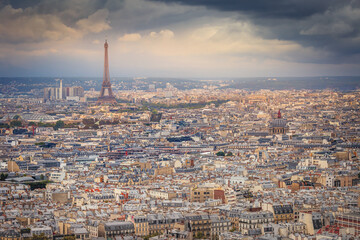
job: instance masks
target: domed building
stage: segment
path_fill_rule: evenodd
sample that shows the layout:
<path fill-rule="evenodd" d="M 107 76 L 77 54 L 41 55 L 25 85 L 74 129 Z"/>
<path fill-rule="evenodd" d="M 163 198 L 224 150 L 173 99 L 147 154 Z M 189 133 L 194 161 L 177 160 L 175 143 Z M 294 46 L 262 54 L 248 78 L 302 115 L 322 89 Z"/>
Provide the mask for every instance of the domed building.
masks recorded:
<path fill-rule="evenodd" d="M 269 122 L 269 134 L 286 134 L 288 130 L 287 122 L 286 120 L 282 118 L 280 110 L 279 109 L 277 118 L 274 119 Z"/>

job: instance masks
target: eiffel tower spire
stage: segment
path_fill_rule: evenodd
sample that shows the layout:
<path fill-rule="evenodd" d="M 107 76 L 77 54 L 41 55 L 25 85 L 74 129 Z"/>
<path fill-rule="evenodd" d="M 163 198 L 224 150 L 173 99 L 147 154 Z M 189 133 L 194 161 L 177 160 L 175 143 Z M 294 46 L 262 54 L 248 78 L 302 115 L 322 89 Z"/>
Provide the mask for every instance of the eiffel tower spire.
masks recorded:
<path fill-rule="evenodd" d="M 97 104 L 114 104 L 117 102 L 113 94 L 110 81 L 109 69 L 108 58 L 108 45 L 107 40 L 105 40 L 104 47 L 105 52 L 104 57 L 104 67 L 103 80 L 102 87 L 100 93 L 100 95 L 97 101 Z"/>

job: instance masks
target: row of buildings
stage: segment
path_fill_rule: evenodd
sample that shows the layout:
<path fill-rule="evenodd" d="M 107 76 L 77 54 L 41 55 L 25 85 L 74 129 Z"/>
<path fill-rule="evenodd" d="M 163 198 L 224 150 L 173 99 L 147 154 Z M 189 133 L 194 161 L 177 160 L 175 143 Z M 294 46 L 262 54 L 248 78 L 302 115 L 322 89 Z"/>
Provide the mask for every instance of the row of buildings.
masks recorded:
<path fill-rule="evenodd" d="M 151 117 L 154 112 L 137 103 L 121 104 L 114 106 L 94 106 L 88 103 L 59 101 L 46 104 L 31 102 L 27 99 L 0 99 L 2 105 L 1 114 L 11 122 L 30 111 L 47 115 L 65 123 L 60 127 L 39 121 L 34 131 L 24 122 L 24 126 L 7 128 L 0 137 L 0 239 L 24 239 L 41 233 L 50 238 L 63 239 L 70 236 L 79 239 L 195 239 L 355 239 L 359 237 L 359 119 L 356 115 L 359 107 L 359 92 L 309 91 L 267 91 L 249 92 L 236 90 L 216 93 L 225 101 L 218 105 L 212 102 L 212 93 L 202 89 L 197 91 L 199 97 L 209 102 L 199 108 L 185 107 L 163 107 L 156 110 L 162 115 L 154 121 Z M 190 91 L 172 90 L 173 94 L 184 101 Z M 151 96 L 149 100 L 142 94 L 147 103 L 154 101 L 162 104 L 170 99 Z M 25 132 L 13 131 L 25 128 Z"/>
<path fill-rule="evenodd" d="M 67 100 L 78 101 L 83 100 L 81 101 L 86 101 L 86 99 L 84 99 L 84 91 L 83 87 L 77 86 L 67 87 L 63 87 L 62 80 L 63 79 L 59 79 L 60 85 L 59 87 L 52 87 L 44 88 L 44 102 L 48 101 L 63 100 Z"/>

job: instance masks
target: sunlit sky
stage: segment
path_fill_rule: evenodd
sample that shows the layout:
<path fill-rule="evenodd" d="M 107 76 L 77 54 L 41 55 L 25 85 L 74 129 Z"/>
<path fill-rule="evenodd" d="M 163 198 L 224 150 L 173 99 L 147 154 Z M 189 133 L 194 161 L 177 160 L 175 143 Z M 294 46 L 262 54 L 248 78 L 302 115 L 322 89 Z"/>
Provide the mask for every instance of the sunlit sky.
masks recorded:
<path fill-rule="evenodd" d="M 110 75 L 114 77 L 130 76 L 135 77 L 193 77 L 200 78 L 278 76 L 327 76 L 360 75 L 360 0 L 272 0 L 241 1 L 237 0 L 184 0 L 180 1 L 148 0 L 22 0 L 14 1 L 0 1 L 0 76 L 47 76 L 102 77 L 103 65 L 103 40 L 108 39 L 109 47 Z"/>

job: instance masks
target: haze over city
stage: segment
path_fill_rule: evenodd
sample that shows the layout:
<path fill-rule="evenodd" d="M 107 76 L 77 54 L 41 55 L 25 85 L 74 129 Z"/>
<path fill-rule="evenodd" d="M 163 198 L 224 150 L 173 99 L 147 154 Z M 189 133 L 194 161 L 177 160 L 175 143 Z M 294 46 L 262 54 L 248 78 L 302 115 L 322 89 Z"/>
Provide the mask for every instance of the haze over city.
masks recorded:
<path fill-rule="evenodd" d="M 304 76 L 349 76 L 360 75 L 359 56 L 360 45 L 359 34 L 360 19 L 359 1 L 350 0 L 338 1 L 333 0 L 309 1 L 267 1 L 263 0 L 249 1 L 226 0 L 222 1 L 198 1 L 184 0 L 180 1 L 114 0 L 55 1 L 37 0 L 32 1 L 14 0 L 5 0 L 0 2 L 0 76 L 24 77 L 33 76 L 94 77 L 102 75 L 102 44 L 106 38 L 109 43 L 111 76 L 118 77 L 130 76 L 175 77 L 196 77 L 200 78 L 229 77 Z"/>

